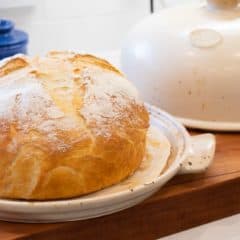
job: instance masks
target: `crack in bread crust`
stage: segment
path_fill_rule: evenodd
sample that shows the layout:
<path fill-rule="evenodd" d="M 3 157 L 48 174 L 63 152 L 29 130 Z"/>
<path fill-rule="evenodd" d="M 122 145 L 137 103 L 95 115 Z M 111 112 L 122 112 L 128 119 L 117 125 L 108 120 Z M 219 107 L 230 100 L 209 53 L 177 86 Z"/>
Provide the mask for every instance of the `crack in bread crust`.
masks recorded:
<path fill-rule="evenodd" d="M 23 58 L 17 57 L 15 58 L 10 61 L 9 61 L 1 67 L 0 68 L 0 77 L 2 77 L 22 68 L 26 67 L 28 64 Z"/>

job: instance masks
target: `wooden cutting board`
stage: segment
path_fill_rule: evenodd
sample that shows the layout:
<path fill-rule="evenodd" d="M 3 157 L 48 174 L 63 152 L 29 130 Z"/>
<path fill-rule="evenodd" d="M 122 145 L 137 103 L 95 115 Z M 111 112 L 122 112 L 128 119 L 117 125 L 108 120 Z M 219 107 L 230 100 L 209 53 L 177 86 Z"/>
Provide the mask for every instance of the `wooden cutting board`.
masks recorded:
<path fill-rule="evenodd" d="M 82 221 L 59 224 L 17 224 L 0 222 L 0 239 L 8 240 L 13 239 L 69 239 L 105 239 L 114 239 L 118 240 L 133 239 L 154 239 L 212 221 L 218 219 L 232 215 L 240 212 L 240 134 L 216 134 L 217 144 L 216 156 L 213 164 L 205 174 L 177 176 L 156 194 L 141 204 L 130 209 L 104 217 L 95 219 Z"/>

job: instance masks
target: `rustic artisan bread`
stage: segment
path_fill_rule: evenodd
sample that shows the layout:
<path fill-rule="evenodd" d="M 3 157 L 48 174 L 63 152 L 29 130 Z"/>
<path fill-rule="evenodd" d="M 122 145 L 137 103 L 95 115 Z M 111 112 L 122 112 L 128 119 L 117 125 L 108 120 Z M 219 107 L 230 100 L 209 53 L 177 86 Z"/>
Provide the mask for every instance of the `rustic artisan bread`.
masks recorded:
<path fill-rule="evenodd" d="M 143 105 L 139 100 L 135 89 L 123 76 L 120 72 L 104 60 L 88 55 L 83 55 L 65 52 L 53 52 L 42 58 L 31 58 L 24 56 L 16 56 L 0 63 L 0 198 L 35 199 L 43 200 L 73 197 L 92 192 L 117 183 L 133 173 L 139 166 L 145 154 L 146 133 L 149 125 L 149 116 Z"/>

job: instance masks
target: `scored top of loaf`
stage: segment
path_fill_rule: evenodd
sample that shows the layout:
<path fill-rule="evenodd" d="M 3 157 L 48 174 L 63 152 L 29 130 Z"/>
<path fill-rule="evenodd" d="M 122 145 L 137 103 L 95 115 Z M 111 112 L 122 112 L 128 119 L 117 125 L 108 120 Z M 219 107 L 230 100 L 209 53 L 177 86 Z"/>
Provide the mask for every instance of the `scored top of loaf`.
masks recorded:
<path fill-rule="evenodd" d="M 141 128 L 146 129 L 148 126 L 148 115 L 143 105 L 138 99 L 138 94 L 136 90 L 124 77 L 121 73 L 106 61 L 90 55 L 82 55 L 69 52 L 51 52 L 45 57 L 38 57 L 32 58 L 20 55 L 15 56 L 0 63 L 0 148 L 3 141 L 10 153 L 16 151 L 18 141 L 14 138 L 15 132 L 29 132 L 36 136 L 40 134 L 46 136 L 47 146 L 53 150 L 65 151 L 76 140 L 74 133 L 78 131 L 82 132 L 82 138 L 86 134 L 107 138 L 111 136 L 113 129 L 117 128 L 119 130 L 118 134 L 123 134 L 126 127 L 133 128 Z M 71 136 L 69 135 L 67 141 L 62 137 L 62 131 L 69 131 L 74 131 Z"/>

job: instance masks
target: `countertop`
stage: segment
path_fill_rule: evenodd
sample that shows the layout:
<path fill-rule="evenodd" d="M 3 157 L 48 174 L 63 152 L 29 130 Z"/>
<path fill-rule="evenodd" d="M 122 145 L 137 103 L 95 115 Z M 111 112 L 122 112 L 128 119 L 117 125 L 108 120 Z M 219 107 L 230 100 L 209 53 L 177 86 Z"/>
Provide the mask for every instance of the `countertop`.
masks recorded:
<path fill-rule="evenodd" d="M 159 239 L 160 240 L 214 240 L 212 239 L 220 240 L 239 240 L 240 238 L 240 214 L 238 214 L 231 217 L 226 218 L 207 224 L 185 231 L 172 235 Z"/>

